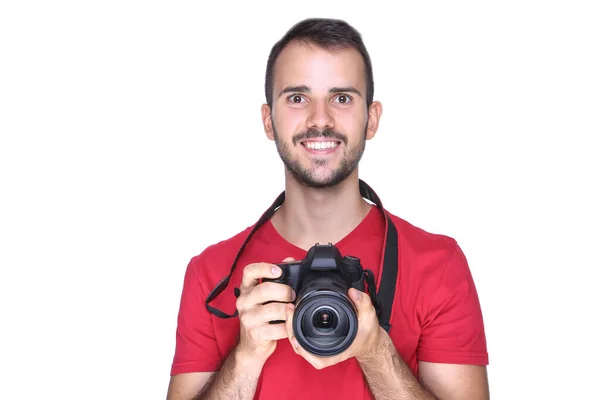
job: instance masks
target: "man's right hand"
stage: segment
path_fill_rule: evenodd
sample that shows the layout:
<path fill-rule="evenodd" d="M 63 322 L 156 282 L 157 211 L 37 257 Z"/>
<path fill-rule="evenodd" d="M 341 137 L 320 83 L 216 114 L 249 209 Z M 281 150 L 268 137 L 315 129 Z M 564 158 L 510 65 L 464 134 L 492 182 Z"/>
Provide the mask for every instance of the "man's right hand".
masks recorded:
<path fill-rule="evenodd" d="M 268 321 L 285 320 L 293 313 L 294 305 L 289 303 L 295 299 L 295 294 L 290 286 L 281 283 L 267 282 L 258 283 L 264 278 L 278 278 L 281 274 L 281 270 L 277 265 L 268 263 L 254 263 L 246 266 L 243 271 L 240 293 L 236 303 L 240 324 L 240 338 L 237 350 L 241 355 L 264 362 L 274 351 L 278 340 L 288 338 L 285 323 L 272 324 Z M 284 262 L 292 259 L 287 257 Z"/>

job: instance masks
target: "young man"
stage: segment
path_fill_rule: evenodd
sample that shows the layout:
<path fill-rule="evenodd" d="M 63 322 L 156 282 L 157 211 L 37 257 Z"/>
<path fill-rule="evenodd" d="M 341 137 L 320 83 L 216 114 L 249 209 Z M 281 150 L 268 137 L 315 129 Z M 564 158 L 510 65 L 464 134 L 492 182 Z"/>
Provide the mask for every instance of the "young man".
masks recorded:
<path fill-rule="evenodd" d="M 209 247 L 191 260 L 186 271 L 178 320 L 176 347 L 167 399 L 488 399 L 487 367 L 488 359 L 482 315 L 475 286 L 463 253 L 452 237 L 427 233 L 364 199 L 364 182 L 359 180 L 357 167 L 367 141 L 375 136 L 383 105 L 373 100 L 373 80 L 370 60 L 359 33 L 342 20 L 308 19 L 294 26 L 273 48 L 268 61 L 265 86 L 267 103 L 261 107 L 266 136 L 274 141 L 285 166 L 285 200 L 255 226 Z M 378 320 L 378 314 L 369 294 L 350 288 L 347 293 L 358 314 L 357 334 L 350 348 L 332 357 L 316 357 L 300 346 L 292 328 L 295 295 L 290 286 L 261 279 L 278 277 L 282 272 L 275 264 L 285 261 L 303 259 L 314 244 L 334 244 L 342 254 L 358 257 L 362 265 L 373 272 L 377 287 L 394 288 L 393 307 L 388 307 L 390 328 Z M 396 246 L 394 279 L 382 278 L 382 260 L 389 244 Z M 397 236 L 391 239 L 385 234 L 393 226 Z M 213 288 L 228 289 L 215 298 Z M 271 324 L 276 319 L 286 323 Z"/>

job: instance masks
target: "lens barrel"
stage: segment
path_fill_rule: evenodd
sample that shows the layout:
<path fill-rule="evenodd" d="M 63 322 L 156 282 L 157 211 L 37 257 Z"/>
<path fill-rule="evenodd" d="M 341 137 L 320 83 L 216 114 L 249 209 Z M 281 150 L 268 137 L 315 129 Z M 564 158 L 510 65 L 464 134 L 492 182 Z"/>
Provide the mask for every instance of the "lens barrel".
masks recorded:
<path fill-rule="evenodd" d="M 299 295 L 293 320 L 293 326 L 294 334 L 300 345 L 309 352 L 318 356 L 326 357 L 340 354 L 350 346 L 356 337 L 358 326 L 358 319 L 354 305 L 347 295 L 347 286 L 344 282 L 334 278 L 324 278 L 320 277 L 306 283 Z"/>

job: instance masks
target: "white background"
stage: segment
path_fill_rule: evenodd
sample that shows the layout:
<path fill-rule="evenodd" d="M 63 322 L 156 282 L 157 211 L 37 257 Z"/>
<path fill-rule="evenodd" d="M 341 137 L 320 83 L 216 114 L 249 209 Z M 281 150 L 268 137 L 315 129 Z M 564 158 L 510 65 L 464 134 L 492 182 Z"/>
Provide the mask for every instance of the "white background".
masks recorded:
<path fill-rule="evenodd" d="M 376 98 L 385 108 L 377 136 L 369 143 L 359 171 L 393 213 L 424 229 L 455 237 L 467 255 L 479 292 L 487 330 L 490 385 L 494 399 L 580 398 L 597 395 L 598 326 L 599 209 L 600 15 L 594 1 L 429 2 L 291 2 L 247 3 L 122 1 L 4 1 L 0 7 L 0 399 L 165 399 L 173 353 L 180 292 L 187 261 L 210 244 L 229 237 L 253 223 L 283 188 L 283 169 L 274 145 L 263 134 L 259 107 L 264 101 L 264 71 L 269 50 L 291 25 L 305 17 L 322 16 L 346 19 L 362 33 L 374 65 Z"/>

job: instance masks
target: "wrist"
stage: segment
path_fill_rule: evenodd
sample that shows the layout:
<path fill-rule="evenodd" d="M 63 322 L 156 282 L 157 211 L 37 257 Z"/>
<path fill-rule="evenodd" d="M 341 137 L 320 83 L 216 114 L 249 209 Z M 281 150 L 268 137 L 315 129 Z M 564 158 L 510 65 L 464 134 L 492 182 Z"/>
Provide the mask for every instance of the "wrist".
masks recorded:
<path fill-rule="evenodd" d="M 233 356 L 235 364 L 237 370 L 241 372 L 242 371 L 255 370 L 260 371 L 266 362 L 267 358 L 263 357 L 257 355 L 247 351 L 239 346 L 234 349 Z"/>
<path fill-rule="evenodd" d="M 381 364 L 382 360 L 389 359 L 392 355 L 392 349 L 395 351 L 391 338 L 388 336 L 384 329 L 379 326 L 375 337 L 369 346 L 360 354 L 356 356 L 357 361 L 362 365 L 374 365 Z"/>

